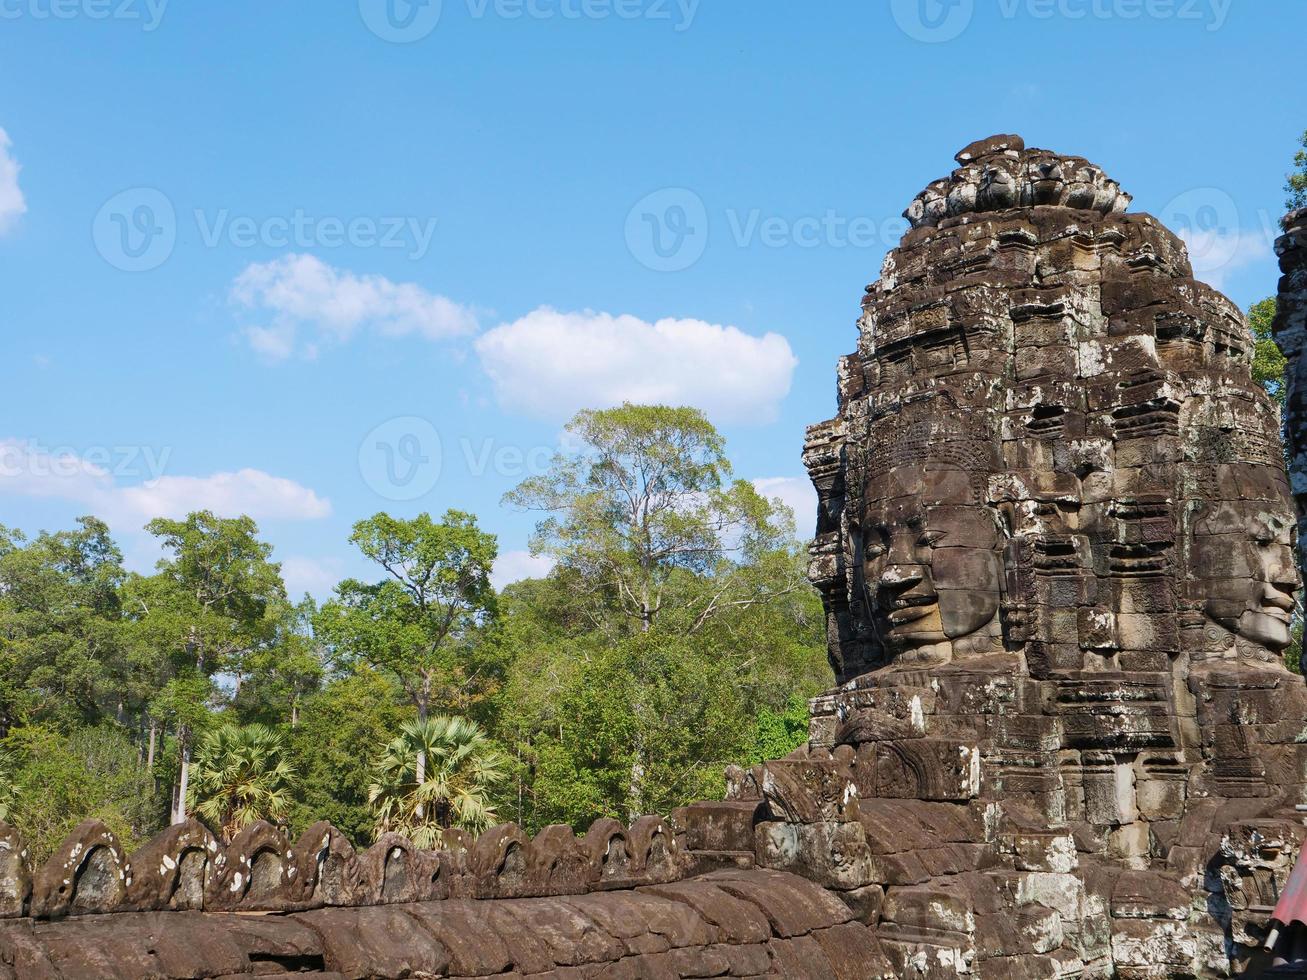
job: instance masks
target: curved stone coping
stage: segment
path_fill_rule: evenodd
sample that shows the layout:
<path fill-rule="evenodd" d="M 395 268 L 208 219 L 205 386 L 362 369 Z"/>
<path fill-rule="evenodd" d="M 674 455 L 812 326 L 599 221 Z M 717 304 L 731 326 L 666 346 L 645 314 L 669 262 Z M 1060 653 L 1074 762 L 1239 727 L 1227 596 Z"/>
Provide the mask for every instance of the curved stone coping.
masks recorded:
<path fill-rule="evenodd" d="M 995 136 L 973 143 L 955 156 L 960 165 L 949 177 L 934 181 L 918 194 L 903 215 L 914 228 L 938 226 L 945 219 L 972 213 L 992 212 L 1032 206 L 1058 206 L 1107 214 L 1125 211 L 1132 198 L 1100 168 L 1083 158 L 1035 148 L 1027 149 L 1019 136 Z"/>
<path fill-rule="evenodd" d="M 128 858 L 108 827 L 94 819 L 80 824 L 42 867 L 30 869 L 24 844 L 13 829 L 0 822 L 0 918 L 56 919 L 70 916 L 153 911 L 289 911 L 331 906 L 367 906 L 401 902 L 573 895 L 677 881 L 689 866 L 667 821 L 652 816 L 638 819 L 629 828 L 612 819 L 599 820 L 580 838 L 567 826 L 550 826 L 531 837 L 513 823 L 496 826 L 477 837 L 451 830 L 445 850 L 420 850 L 402 836 L 388 833 L 361 854 L 332 825 L 320 821 L 293 842 L 281 829 L 261 821 L 250 826 L 224 847 L 199 820 L 169 827 Z"/>
<path fill-rule="evenodd" d="M 0 980 L 136 980 L 140 978 L 212 978 L 287 973 L 324 978 L 400 977 L 611 978 L 743 977 L 828 978 L 850 980 L 893 976 L 871 931 L 829 892 L 797 876 L 771 870 L 719 872 L 677 883 L 600 894 L 516 900 L 455 900 L 256 916 L 216 913 L 126 913 L 45 924 L 29 919 L 0 923 L 0 946 L 11 954 L 0 958 Z"/>

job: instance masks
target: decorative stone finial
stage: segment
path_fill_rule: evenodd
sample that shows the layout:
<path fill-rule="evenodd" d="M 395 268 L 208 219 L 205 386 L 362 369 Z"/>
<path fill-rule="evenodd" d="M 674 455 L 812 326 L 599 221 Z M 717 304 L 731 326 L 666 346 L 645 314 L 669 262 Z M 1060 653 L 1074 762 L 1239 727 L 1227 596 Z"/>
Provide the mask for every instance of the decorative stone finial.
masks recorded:
<path fill-rule="evenodd" d="M 991 136 L 971 143 L 955 155 L 955 160 L 960 164 L 965 164 L 996 153 L 1007 152 L 1017 153 L 1025 149 L 1025 141 L 1021 136 L 1010 134 Z"/>
<path fill-rule="evenodd" d="M 913 227 L 934 226 L 961 216 L 1035 206 L 1059 206 L 1105 214 L 1124 212 L 1132 199 L 1102 169 L 1080 157 L 1063 155 L 1036 148 L 1027 149 L 1021 136 L 997 135 L 972 143 L 956 155 L 959 166 L 949 177 L 934 181 L 920 193 L 903 214 Z"/>

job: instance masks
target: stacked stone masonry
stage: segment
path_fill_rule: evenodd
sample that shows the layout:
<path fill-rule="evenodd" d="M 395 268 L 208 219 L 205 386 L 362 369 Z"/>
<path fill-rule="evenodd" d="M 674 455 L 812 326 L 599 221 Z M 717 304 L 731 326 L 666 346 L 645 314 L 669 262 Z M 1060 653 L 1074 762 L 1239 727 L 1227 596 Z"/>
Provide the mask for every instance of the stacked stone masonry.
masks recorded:
<path fill-rule="evenodd" d="M 760 825 L 759 862 L 802 874 L 864 906 L 884 951 L 903 976 L 1217 977 L 1260 968 L 1267 919 L 1298 853 L 1307 747 L 1298 742 L 1307 712 L 1303 680 L 1282 666 L 1299 578 L 1277 407 L 1250 375 L 1251 338 L 1239 308 L 1193 276 L 1183 242 L 1149 215 L 1126 213 L 1129 197 L 1096 166 L 999 136 L 966 147 L 951 177 L 931 184 L 905 212 L 912 226 L 865 295 L 858 348 L 839 367 L 837 417 L 810 430 L 805 457 L 821 502 L 811 575 L 825 598 L 831 662 L 843 686 L 814 702 L 810 748 L 739 783 L 785 819 Z M 1301 226 L 1281 246 L 1298 304 L 1282 303 L 1281 331 L 1303 330 Z M 1290 429 L 1303 430 L 1299 401 L 1290 404 Z"/>
<path fill-rule="evenodd" d="M 1268 916 L 1299 854 L 1307 765 L 1307 688 L 1282 662 L 1298 587 L 1294 534 L 1307 509 L 1307 211 L 1286 219 L 1277 335 L 1290 360 L 1287 414 L 1293 481 L 1286 476 L 1278 408 L 1250 375 L 1251 341 L 1240 309 L 1194 277 L 1184 245 L 1093 164 L 999 135 L 964 148 L 950 177 L 931 183 L 904 212 L 911 226 L 864 297 L 857 349 L 837 367 L 838 415 L 810 429 L 803 457 L 820 497 L 810 576 L 823 597 L 835 688 L 813 701 L 809 744 L 785 759 L 727 772 L 728 797 L 625 826 L 602 820 L 581 837 L 555 826 L 530 838 L 509 824 L 430 853 L 388 836 L 361 854 L 325 823 L 294 841 L 259 823 L 225 847 L 197 822 L 174 827 L 128 858 L 103 826 L 86 823 L 34 874 L 18 837 L 0 825 L 0 979 L 235 976 L 676 978 L 1212 978 L 1261 973 Z"/>

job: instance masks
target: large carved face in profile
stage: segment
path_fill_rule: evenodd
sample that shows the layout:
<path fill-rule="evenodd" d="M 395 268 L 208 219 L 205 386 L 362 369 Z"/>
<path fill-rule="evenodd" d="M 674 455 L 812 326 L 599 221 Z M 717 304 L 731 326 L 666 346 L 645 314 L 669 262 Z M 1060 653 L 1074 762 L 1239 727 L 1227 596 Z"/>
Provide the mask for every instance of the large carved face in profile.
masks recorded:
<path fill-rule="evenodd" d="M 998 617 L 1002 577 L 1001 536 L 991 509 L 976 504 L 972 475 L 957 467 L 927 464 L 894 470 L 866 484 L 860 531 L 865 597 L 875 633 L 889 656 L 904 662 L 944 663 L 960 655 L 985 653 L 997 648 L 1001 638 Z"/>
<path fill-rule="evenodd" d="M 1238 500 L 1204 502 L 1194 517 L 1190 562 L 1192 585 L 1198 589 L 1206 616 L 1232 635 L 1276 653 L 1289 647 L 1291 622 L 1299 580 L 1295 562 L 1294 522 L 1288 513 L 1263 501 Z"/>

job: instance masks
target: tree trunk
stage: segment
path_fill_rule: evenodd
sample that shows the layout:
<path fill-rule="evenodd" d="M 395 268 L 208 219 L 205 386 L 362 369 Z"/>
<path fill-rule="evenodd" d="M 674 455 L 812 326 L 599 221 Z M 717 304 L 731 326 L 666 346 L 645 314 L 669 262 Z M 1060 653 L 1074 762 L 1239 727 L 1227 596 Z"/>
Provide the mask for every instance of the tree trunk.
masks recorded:
<path fill-rule="evenodd" d="M 181 744 L 181 758 L 178 795 L 173 823 L 178 824 L 185 822 L 187 818 L 187 804 L 186 799 L 188 784 L 190 756 L 189 735 L 189 730 L 184 726 L 179 732 L 179 740 Z"/>
<path fill-rule="evenodd" d="M 157 726 L 155 722 L 151 720 L 149 728 L 149 733 L 148 750 L 146 766 L 149 771 L 153 772 L 155 761 Z"/>
<path fill-rule="evenodd" d="M 424 679 L 422 696 L 417 706 L 419 722 L 426 722 L 428 715 L 429 703 L 430 677 Z M 426 764 L 427 760 L 425 751 L 419 751 L 416 758 L 415 777 L 416 786 L 421 787 L 425 780 Z M 424 815 L 424 808 L 420 803 L 416 808 L 416 816 L 421 819 Z"/>
<path fill-rule="evenodd" d="M 627 808 L 628 812 L 628 825 L 643 815 L 643 783 L 645 776 L 644 754 L 643 750 L 642 739 L 637 739 L 634 749 L 634 757 L 632 762 L 628 792 Z"/>

